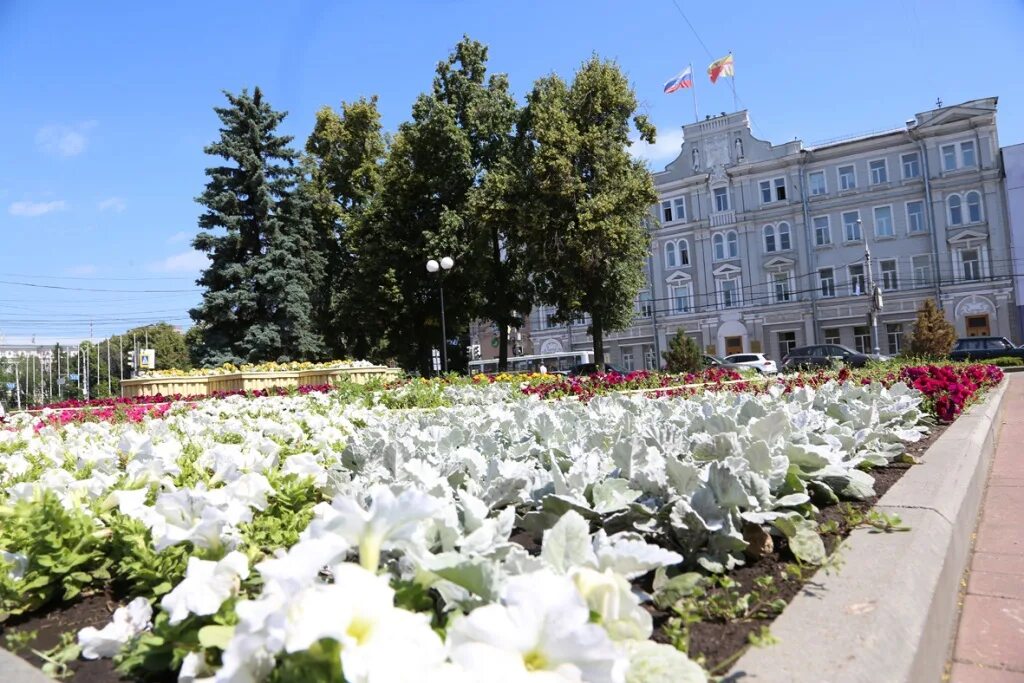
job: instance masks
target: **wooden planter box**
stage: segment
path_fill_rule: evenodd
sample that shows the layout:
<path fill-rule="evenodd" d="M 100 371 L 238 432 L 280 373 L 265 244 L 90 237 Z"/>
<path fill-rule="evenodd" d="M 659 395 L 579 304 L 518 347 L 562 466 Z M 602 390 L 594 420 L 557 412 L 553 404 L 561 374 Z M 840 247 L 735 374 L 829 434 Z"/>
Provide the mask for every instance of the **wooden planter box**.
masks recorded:
<path fill-rule="evenodd" d="M 272 372 L 237 372 L 228 374 L 185 377 L 147 378 L 126 379 L 122 383 L 125 397 L 164 395 L 210 395 L 216 392 L 264 390 L 281 387 L 288 387 L 336 385 L 348 382 L 363 384 L 374 378 L 398 378 L 402 372 L 398 369 L 374 366 L 368 367 Z"/>

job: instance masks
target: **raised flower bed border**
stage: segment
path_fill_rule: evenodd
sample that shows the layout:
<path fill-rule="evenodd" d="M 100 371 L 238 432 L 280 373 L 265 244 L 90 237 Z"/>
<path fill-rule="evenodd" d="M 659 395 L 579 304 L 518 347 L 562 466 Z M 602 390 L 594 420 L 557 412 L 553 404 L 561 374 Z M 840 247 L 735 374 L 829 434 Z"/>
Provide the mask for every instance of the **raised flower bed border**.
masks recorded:
<path fill-rule="evenodd" d="M 856 530 L 840 545 L 841 569 L 828 575 L 820 571 L 774 622 L 770 630 L 778 642 L 766 648 L 749 650 L 722 680 L 730 682 L 850 683 L 868 681 L 906 682 L 939 681 L 950 655 L 957 620 L 959 584 L 967 563 L 1000 422 L 1002 401 L 1008 380 L 1004 379 L 982 402 L 965 411 L 929 449 L 919 465 L 912 467 L 877 503 L 875 510 L 899 515 L 910 531 L 885 534 L 866 529 Z"/>
<path fill-rule="evenodd" d="M 335 385 L 346 382 L 365 383 L 375 378 L 398 378 L 401 374 L 401 370 L 380 366 L 346 368 L 322 368 L 306 370 L 270 372 L 238 372 L 214 375 L 125 379 L 122 383 L 125 397 L 168 395 L 198 396 L 228 391 L 256 391 L 279 387 Z"/>

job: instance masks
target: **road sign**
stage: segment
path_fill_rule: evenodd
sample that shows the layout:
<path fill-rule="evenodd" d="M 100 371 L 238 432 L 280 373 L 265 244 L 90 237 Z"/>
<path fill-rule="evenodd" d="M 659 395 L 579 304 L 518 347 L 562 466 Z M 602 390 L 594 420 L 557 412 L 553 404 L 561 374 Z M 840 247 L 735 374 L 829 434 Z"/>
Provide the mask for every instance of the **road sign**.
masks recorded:
<path fill-rule="evenodd" d="M 143 369 L 155 369 L 155 349 L 141 349 L 139 355 L 139 367 Z"/>
<path fill-rule="evenodd" d="M 72 373 L 68 375 L 68 379 L 72 381 L 77 382 L 79 379 L 79 374 L 77 373 Z"/>
<path fill-rule="evenodd" d="M 58 378 L 57 380 L 57 384 L 60 386 L 62 386 L 66 384 L 66 382 L 65 378 Z"/>
<path fill-rule="evenodd" d="M 16 384 L 8 382 L 7 384 L 6 382 L 6 388 L 9 390 L 13 390 L 16 388 Z"/>

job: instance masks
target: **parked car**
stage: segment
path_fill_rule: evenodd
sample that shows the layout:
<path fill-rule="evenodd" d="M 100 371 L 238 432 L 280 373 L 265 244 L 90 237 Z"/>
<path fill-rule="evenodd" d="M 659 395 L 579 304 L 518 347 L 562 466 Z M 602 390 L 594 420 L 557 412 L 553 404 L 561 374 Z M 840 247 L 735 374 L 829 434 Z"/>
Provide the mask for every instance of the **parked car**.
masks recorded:
<path fill-rule="evenodd" d="M 574 366 L 568 373 L 568 376 L 583 376 L 601 373 L 609 373 L 628 374 L 608 363 L 604 363 L 604 368 L 602 371 L 600 363 L 585 363 Z"/>
<path fill-rule="evenodd" d="M 763 354 L 759 353 L 742 353 L 740 354 L 733 354 L 725 357 L 725 361 L 740 366 L 754 368 L 759 374 L 776 374 L 778 371 L 775 361 L 768 358 Z"/>
<path fill-rule="evenodd" d="M 715 356 L 707 354 L 702 355 L 702 364 L 704 368 L 718 368 L 728 370 L 734 370 L 738 371 L 744 369 L 744 367 Z"/>
<path fill-rule="evenodd" d="M 1015 346 L 1005 337 L 986 336 L 984 337 L 973 337 L 961 338 L 957 340 L 950 355 L 950 360 L 983 360 L 1001 357 L 1011 357 L 1024 359 L 1024 348 Z"/>
<path fill-rule="evenodd" d="M 784 372 L 825 367 L 830 368 L 840 363 L 853 367 L 863 367 L 872 357 L 841 345 L 829 344 L 822 344 L 795 348 L 784 356 L 782 366 Z M 885 359 L 884 355 L 881 359 Z"/>

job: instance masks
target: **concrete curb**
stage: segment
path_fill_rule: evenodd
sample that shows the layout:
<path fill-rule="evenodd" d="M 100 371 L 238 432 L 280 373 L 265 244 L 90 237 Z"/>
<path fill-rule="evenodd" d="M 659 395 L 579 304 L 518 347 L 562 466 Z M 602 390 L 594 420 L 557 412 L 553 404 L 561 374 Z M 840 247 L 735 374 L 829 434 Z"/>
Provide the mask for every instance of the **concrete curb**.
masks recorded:
<path fill-rule="evenodd" d="M 48 677 L 24 660 L 0 647 L 0 681 L 7 683 L 53 683 L 53 679 Z"/>
<path fill-rule="evenodd" d="M 967 411 L 930 447 L 921 464 L 912 468 L 881 499 L 875 509 L 898 515 L 911 530 L 886 534 L 858 528 L 840 547 L 841 569 L 830 575 L 819 573 L 770 628 L 778 643 L 766 648 L 749 650 L 723 679 L 728 682 L 857 683 L 939 681 L 949 656 L 957 620 L 959 583 L 966 564 L 999 425 L 999 413 L 1007 383 L 1005 379 L 983 402 Z"/>

